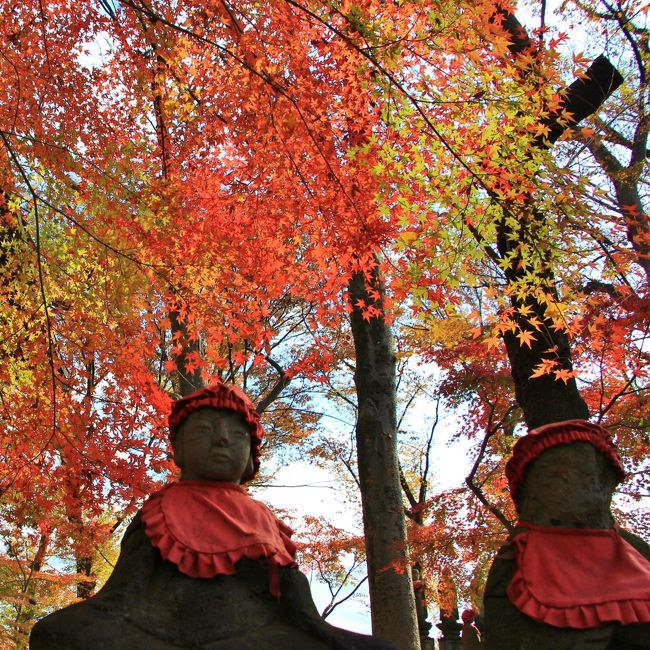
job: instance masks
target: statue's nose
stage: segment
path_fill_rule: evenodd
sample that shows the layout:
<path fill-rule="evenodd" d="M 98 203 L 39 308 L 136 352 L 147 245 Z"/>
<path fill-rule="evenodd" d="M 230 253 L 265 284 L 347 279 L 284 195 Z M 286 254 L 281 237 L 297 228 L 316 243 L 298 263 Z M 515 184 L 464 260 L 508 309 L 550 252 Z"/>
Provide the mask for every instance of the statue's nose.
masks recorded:
<path fill-rule="evenodd" d="M 222 426 L 218 426 L 214 428 L 213 437 L 213 442 L 219 445 L 225 445 L 229 443 L 229 438 L 228 433 L 226 428 Z"/>

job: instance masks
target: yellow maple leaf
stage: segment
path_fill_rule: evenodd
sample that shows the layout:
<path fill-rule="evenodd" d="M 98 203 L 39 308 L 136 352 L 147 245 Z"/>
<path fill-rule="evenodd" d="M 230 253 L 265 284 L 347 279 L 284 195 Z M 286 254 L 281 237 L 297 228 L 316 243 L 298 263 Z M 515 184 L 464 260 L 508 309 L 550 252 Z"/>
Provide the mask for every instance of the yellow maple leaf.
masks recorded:
<path fill-rule="evenodd" d="M 536 125 L 535 134 L 537 136 L 546 137 L 549 135 L 550 129 L 547 125 L 541 124 Z"/>
<path fill-rule="evenodd" d="M 401 234 L 399 238 L 403 243 L 408 244 L 412 243 L 418 236 L 417 232 L 411 231 L 406 231 Z"/>

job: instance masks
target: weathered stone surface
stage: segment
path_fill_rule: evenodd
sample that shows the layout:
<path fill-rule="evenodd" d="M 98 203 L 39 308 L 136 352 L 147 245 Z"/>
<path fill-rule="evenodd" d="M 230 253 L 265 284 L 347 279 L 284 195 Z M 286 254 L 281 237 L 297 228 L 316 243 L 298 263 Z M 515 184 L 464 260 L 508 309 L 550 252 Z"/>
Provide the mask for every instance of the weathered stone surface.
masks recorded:
<path fill-rule="evenodd" d="M 235 576 L 220 576 L 210 579 L 191 578 L 179 572 L 175 565 L 162 559 L 157 549 L 151 547 L 138 514 L 125 534 L 120 557 L 112 575 L 103 588 L 94 597 L 54 613 L 36 623 L 30 639 L 31 650 L 300 650 L 324 650 L 330 648 L 345 650 L 389 650 L 394 646 L 378 639 L 341 630 L 325 623 L 313 604 L 307 580 L 296 568 L 280 568 L 281 599 L 274 598 L 268 591 L 268 569 L 256 561 L 244 559 L 237 564 L 238 572 Z"/>
<path fill-rule="evenodd" d="M 525 480 L 518 494 L 520 520 L 547 526 L 574 528 L 609 528 L 614 524 L 610 510 L 611 500 L 616 484 L 616 474 L 610 462 L 588 442 L 575 442 L 571 444 L 562 444 L 549 448 L 527 467 Z"/>

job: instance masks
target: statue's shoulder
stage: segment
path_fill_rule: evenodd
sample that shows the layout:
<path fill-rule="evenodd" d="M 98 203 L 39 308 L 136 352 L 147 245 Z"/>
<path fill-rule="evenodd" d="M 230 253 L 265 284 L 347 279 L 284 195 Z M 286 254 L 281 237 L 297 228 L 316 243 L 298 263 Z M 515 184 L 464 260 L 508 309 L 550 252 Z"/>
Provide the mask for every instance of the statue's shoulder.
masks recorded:
<path fill-rule="evenodd" d="M 139 531 L 142 532 L 144 530 L 142 521 L 141 510 L 138 510 L 131 521 L 128 525 L 122 538 L 121 543 L 122 548 L 129 538 L 130 538 Z"/>
<path fill-rule="evenodd" d="M 644 557 L 648 560 L 650 560 L 650 545 L 641 537 L 625 529 L 621 528 L 619 530 L 620 536 Z"/>
<path fill-rule="evenodd" d="M 144 523 L 142 519 L 142 511 L 138 510 L 129 523 L 122 537 L 120 544 L 120 556 L 117 562 L 134 553 L 139 554 L 137 549 L 141 549 L 140 552 L 150 552 L 149 549 L 153 549 L 146 534 Z"/>

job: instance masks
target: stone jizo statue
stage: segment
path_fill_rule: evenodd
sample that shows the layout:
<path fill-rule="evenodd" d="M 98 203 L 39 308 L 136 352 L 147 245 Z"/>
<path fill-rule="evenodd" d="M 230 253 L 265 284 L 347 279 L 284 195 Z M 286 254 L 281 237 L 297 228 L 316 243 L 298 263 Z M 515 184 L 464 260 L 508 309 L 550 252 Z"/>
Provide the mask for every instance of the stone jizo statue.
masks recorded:
<path fill-rule="evenodd" d="M 462 624 L 461 639 L 462 639 L 461 646 L 462 650 L 482 650 L 481 635 L 479 630 L 475 623 L 476 613 L 473 609 L 465 609 L 461 615 Z"/>
<path fill-rule="evenodd" d="M 122 540 L 120 557 L 110 578 L 95 596 L 49 615 L 35 625 L 30 638 L 30 650 L 305 650 L 346 649 L 391 650 L 392 644 L 334 627 L 322 620 L 312 600 L 306 577 L 297 568 L 292 533 L 265 505 L 251 498 L 241 484 L 253 478 L 258 469 L 263 432 L 257 412 L 246 396 L 235 387 L 218 384 L 203 389 L 173 403 L 169 423 L 174 459 L 181 471 L 180 481 L 169 484 L 150 497 L 131 523 Z"/>
<path fill-rule="evenodd" d="M 610 508 L 614 488 L 625 476 L 618 454 L 609 433 L 598 425 L 580 419 L 546 425 L 534 430 L 517 441 L 506 469 L 510 492 L 518 511 L 519 520 L 509 542 L 500 549 L 493 562 L 488 578 L 484 598 L 485 620 L 484 646 L 489 650 L 526 650 L 534 648 L 556 650 L 650 650 L 650 546 L 640 538 L 619 528 L 615 523 Z"/>

